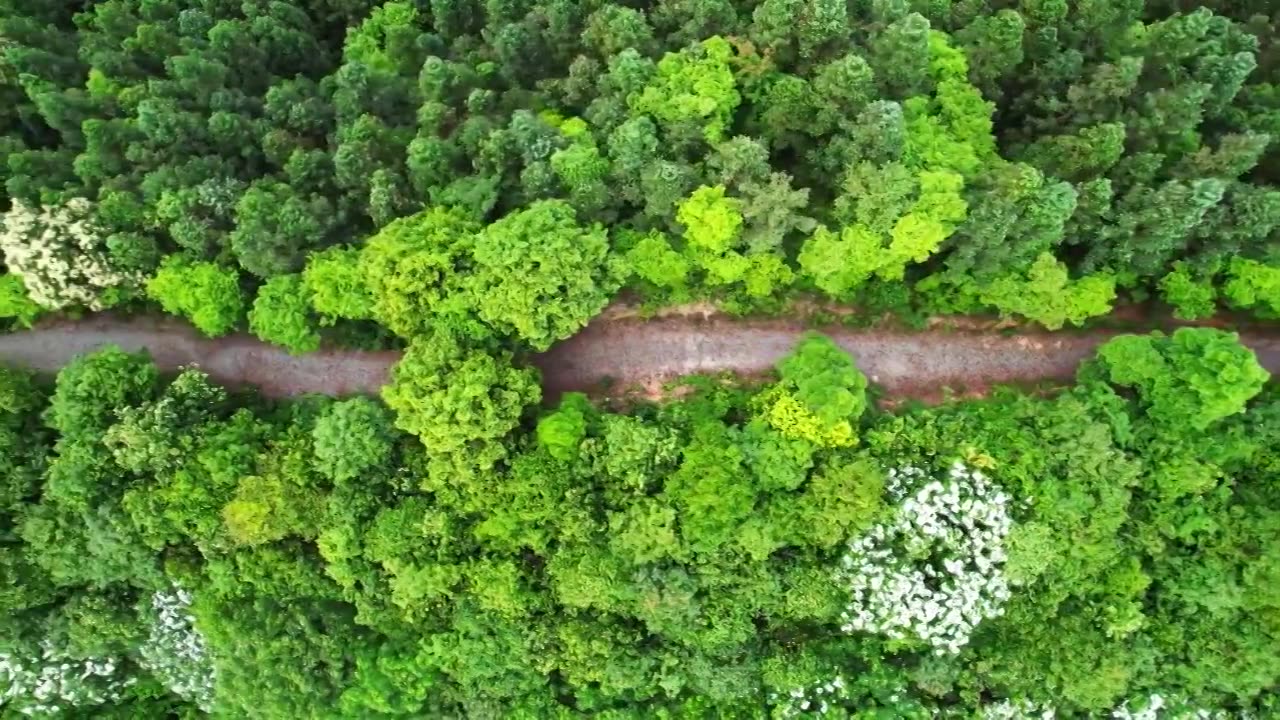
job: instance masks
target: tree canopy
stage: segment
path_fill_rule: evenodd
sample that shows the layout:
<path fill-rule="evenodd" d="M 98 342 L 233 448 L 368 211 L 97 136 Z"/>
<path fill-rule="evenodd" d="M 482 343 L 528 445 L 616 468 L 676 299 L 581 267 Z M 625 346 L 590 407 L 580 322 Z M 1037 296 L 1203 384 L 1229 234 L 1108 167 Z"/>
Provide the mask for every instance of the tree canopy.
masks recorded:
<path fill-rule="evenodd" d="M 422 307 L 445 304 L 452 322 L 542 348 L 578 328 L 622 287 L 652 306 L 708 299 L 731 312 L 775 312 L 799 294 L 910 318 L 942 312 L 995 312 L 1056 328 L 1107 313 L 1115 303 L 1158 297 L 1184 317 L 1202 317 L 1222 308 L 1275 317 L 1280 195 L 1276 188 L 1273 20 L 1260 6 L 1135 0 L 1100 9 L 1093 4 L 788 0 L 741 3 L 666 1 L 644 7 L 612 4 L 429 2 L 112 0 L 88 6 L 6 7 L 0 17 L 2 187 L 5 317 L 21 325 L 36 311 L 120 306 L 147 300 L 187 318 L 175 291 L 147 291 L 177 265 L 235 273 L 246 309 L 275 278 L 303 273 L 323 339 L 367 341 L 370 320 L 407 339 L 430 332 Z M 199 321 L 206 332 L 248 328 L 247 313 Z"/>
<path fill-rule="evenodd" d="M 26 372 L 0 370 L 0 518 L 14 531 L 0 543 L 0 621 L 7 711 L 55 711 L 111 717 L 220 716 L 263 718 L 397 716 L 800 717 L 868 711 L 901 717 L 1091 715 L 1171 709 L 1173 713 L 1272 713 L 1279 668 L 1275 564 L 1280 551 L 1275 447 L 1280 447 L 1280 403 L 1252 355 L 1230 332 L 1183 329 L 1172 335 L 1121 336 L 1102 346 L 1075 385 L 1051 396 L 1004 390 L 987 399 L 886 412 L 867 402 L 867 381 L 839 348 L 821 335 L 805 339 L 761 388 L 694 377 L 684 398 L 615 412 L 575 393 L 538 411 L 534 373 L 441 336 L 416 340 L 381 401 L 306 397 L 280 403 L 227 393 L 194 368 L 163 378 L 147 357 L 108 348 L 72 363 L 49 386 Z"/>

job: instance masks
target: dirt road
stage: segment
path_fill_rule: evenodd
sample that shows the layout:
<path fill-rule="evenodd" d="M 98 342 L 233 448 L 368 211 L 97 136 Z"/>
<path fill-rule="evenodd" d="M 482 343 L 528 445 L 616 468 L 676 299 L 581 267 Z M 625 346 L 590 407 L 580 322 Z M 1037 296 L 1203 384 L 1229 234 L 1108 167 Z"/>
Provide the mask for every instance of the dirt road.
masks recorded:
<path fill-rule="evenodd" d="M 399 353 L 326 350 L 296 357 L 245 335 L 209 340 L 176 320 L 97 318 L 54 323 L 0 338 L 0 362 L 54 372 L 79 354 L 113 343 L 127 350 L 146 349 L 166 371 L 194 364 L 225 385 L 251 385 L 273 398 L 313 392 L 334 395 L 376 392 L 386 381 Z M 651 320 L 605 317 L 530 361 L 542 370 L 548 397 L 564 391 L 643 386 L 653 389 L 664 381 L 692 373 L 731 371 L 752 376 L 767 372 L 805 332 L 783 322 L 671 317 Z M 978 393 L 993 385 L 1070 379 L 1081 360 L 1118 331 L 1005 335 L 992 332 L 909 332 L 832 328 L 827 333 L 852 354 L 860 368 L 890 396 L 931 400 L 941 397 L 945 388 Z M 1243 338 L 1271 373 L 1280 372 L 1280 334 L 1245 333 Z"/>

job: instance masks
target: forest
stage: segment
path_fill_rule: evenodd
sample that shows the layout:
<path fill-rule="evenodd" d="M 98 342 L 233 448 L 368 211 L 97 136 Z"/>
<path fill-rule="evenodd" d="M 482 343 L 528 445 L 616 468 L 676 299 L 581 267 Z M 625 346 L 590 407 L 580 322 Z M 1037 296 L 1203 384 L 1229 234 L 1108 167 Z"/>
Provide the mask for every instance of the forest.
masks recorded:
<path fill-rule="evenodd" d="M 1081 368 L 1076 385 L 1049 395 L 1004 390 L 983 401 L 882 412 L 854 362 L 822 335 L 809 336 L 778 366 L 776 380 L 752 389 L 720 378 L 693 378 L 696 392 L 680 400 L 612 413 L 573 393 L 546 407 L 529 372 L 468 365 L 493 383 L 480 399 L 471 387 L 427 390 L 415 375 L 384 390 L 385 399 L 307 397 L 276 404 L 215 386 L 197 369 L 163 377 L 146 356 L 109 348 L 80 358 L 49 381 L 13 369 L 0 373 L 1 490 L 0 687 L 12 717 L 77 712 L 96 718 L 224 717 L 233 718 L 936 718 L 1270 718 L 1280 713 L 1280 393 L 1233 334 L 1211 328 L 1115 338 Z"/>
<path fill-rule="evenodd" d="M 970 718 L 1266 719 L 1280 717 L 1280 390 L 1230 327 L 1280 320 L 1280 7 L 1256 0 L 0 0 L 0 333 L 94 313 L 176 316 L 211 338 L 246 332 L 296 354 L 339 346 L 404 352 L 380 396 L 275 400 L 215 383 L 197 368 L 163 373 L 147 354 L 106 347 L 49 376 L 0 367 L 0 717 L 312 719 L 419 718 Z M 652 312 L 700 302 L 733 316 L 791 317 L 805 304 L 916 326 L 935 316 L 992 316 L 1049 331 L 1111 322 L 1124 307 L 1219 325 L 1121 335 L 1103 345 L 1068 386 L 995 390 L 987 397 L 928 406 L 888 402 L 845 352 L 819 333 L 804 338 L 766 380 L 696 376 L 667 401 L 612 406 L 581 393 L 546 398 L 528 358 L 575 334 L 619 297 Z"/>
<path fill-rule="evenodd" d="M 537 349 L 573 333 L 622 289 L 653 307 L 709 299 L 730 313 L 781 313 L 798 297 L 911 319 L 941 313 L 993 313 L 1054 329 L 1104 316 L 1118 303 L 1155 303 L 1188 320 L 1226 311 L 1265 320 L 1280 316 L 1280 169 L 1275 8 L 1262 0 L 629 0 L 236 0 L 3 0 L 0 4 L 0 252 L 0 319 L 20 327 L 43 313 L 112 309 L 178 314 L 212 336 L 242 329 L 300 353 L 327 339 L 383 346 L 422 334 L 424 317 L 445 316 L 479 342 L 513 340 Z"/>

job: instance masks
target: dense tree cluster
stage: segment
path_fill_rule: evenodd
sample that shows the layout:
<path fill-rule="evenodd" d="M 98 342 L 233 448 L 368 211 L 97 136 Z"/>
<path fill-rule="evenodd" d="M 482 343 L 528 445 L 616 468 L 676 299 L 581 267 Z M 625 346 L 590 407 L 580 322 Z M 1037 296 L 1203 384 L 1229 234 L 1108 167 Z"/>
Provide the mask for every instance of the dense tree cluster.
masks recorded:
<path fill-rule="evenodd" d="M 985 400 L 883 414 L 868 399 L 868 379 L 829 339 L 807 337 L 760 389 L 697 378 L 687 398 L 617 414 L 572 394 L 544 408 L 537 375 L 520 358 L 577 332 L 623 288 L 656 305 L 711 299 L 732 312 L 776 312 L 801 294 L 874 312 L 999 312 L 1056 329 L 1107 313 L 1118 300 L 1158 297 L 1186 319 L 1228 308 L 1268 320 L 1280 316 L 1280 126 L 1275 11 L 1262 2 L 1143 0 L 661 0 L 623 4 L 561 0 L 0 0 L 0 322 L 25 327 L 44 312 L 159 307 L 213 337 L 242 329 L 301 354 L 334 339 L 406 349 L 380 399 L 267 401 L 228 393 L 195 369 L 162 378 L 148 358 L 110 349 L 76 360 L 52 382 L 3 369 L 0 382 L 0 711 L 130 718 L 212 714 L 235 718 L 734 718 L 834 710 L 895 718 L 1144 715 L 1162 707 L 1194 717 L 1280 714 L 1280 398 L 1250 352 L 1216 329 L 1116 338 L 1084 367 L 1075 387 L 1050 397 L 1003 392 Z"/>
<path fill-rule="evenodd" d="M 437 0 L 107 0 L 90 4 L 8 2 L 0 5 L 0 210 L 5 210 L 4 318 L 28 322 L 21 289 L 41 308 L 100 307 L 149 298 L 171 312 L 194 315 L 189 302 L 141 281 L 181 266 L 204 282 L 235 278 L 236 301 L 223 281 L 202 328 L 216 334 L 235 324 L 300 352 L 358 320 L 376 320 L 400 335 L 421 335 L 419 309 L 441 303 L 481 324 L 466 331 L 510 335 L 539 348 L 570 333 L 624 285 L 656 304 L 710 297 L 732 311 L 771 311 L 797 293 L 899 313 L 994 311 L 1056 327 L 1106 313 L 1117 299 L 1160 297 L 1188 319 L 1228 307 L 1270 318 L 1280 311 L 1280 206 L 1274 13 L 1261 3 L 1142 1 L 1068 3 L 1063 0 L 814 0 L 606 2 Z M 70 265 L 31 218 L 62 221 L 70 207 L 92 235 L 83 258 Z"/>
<path fill-rule="evenodd" d="M 195 715 L 243 718 L 487 717 L 618 718 L 801 717 L 820 709 L 905 718 L 974 717 L 1107 716 L 1163 705 L 1184 717 L 1271 717 L 1280 673 L 1280 457 L 1280 398 L 1233 334 L 1183 329 L 1176 334 L 1118 337 L 1082 369 L 1078 385 L 1051 398 L 1006 391 L 987 399 L 886 415 L 868 403 L 866 378 L 828 339 L 811 336 L 779 365 L 776 381 L 751 391 L 704 378 L 686 398 L 618 415 L 573 394 L 540 411 L 533 371 L 505 368 L 442 337 L 414 345 L 382 402 L 307 398 L 280 405 L 228 394 L 195 369 L 161 378 L 148 358 L 111 349 L 80 358 L 48 385 L 21 371 L 0 371 L 0 509 L 6 530 L 0 541 L 0 678 L 6 710 L 129 718 Z"/>

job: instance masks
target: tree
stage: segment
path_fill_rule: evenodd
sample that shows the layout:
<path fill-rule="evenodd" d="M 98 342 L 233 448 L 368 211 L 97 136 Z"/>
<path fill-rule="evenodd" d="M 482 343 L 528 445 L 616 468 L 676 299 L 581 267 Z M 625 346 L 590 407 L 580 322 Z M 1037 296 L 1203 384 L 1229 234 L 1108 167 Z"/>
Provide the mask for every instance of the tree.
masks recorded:
<path fill-rule="evenodd" d="M 267 281 L 260 289 L 248 316 L 250 331 L 263 340 L 286 347 L 291 353 L 304 353 L 318 350 L 321 337 L 315 328 L 316 323 L 312 316 L 310 294 L 301 274 L 277 275 Z"/>
<path fill-rule="evenodd" d="M 684 236 L 691 247 L 708 255 L 720 255 L 732 249 L 738 240 L 743 222 L 741 201 L 727 196 L 724 186 L 701 186 L 680 205 L 675 219 L 684 226 Z"/>
<path fill-rule="evenodd" d="M 828 128 L 840 128 L 853 125 L 856 118 L 877 97 L 874 72 L 865 58 L 855 53 L 849 53 L 820 67 L 813 80 L 813 89 L 820 103 L 815 119 L 816 127 L 824 131 Z"/>
<path fill-rule="evenodd" d="M 31 301 L 46 309 L 58 310 L 73 306 L 83 306 L 97 310 L 113 305 L 126 297 L 140 279 L 116 267 L 104 245 L 104 233 L 92 216 L 93 204 L 82 198 L 75 198 L 60 206 L 49 206 L 39 210 L 16 200 L 2 219 L 3 233 L 0 237 L 0 251 L 9 270 L 20 278 Z"/>
<path fill-rule="evenodd" d="M 685 288 L 691 269 L 691 263 L 686 257 L 673 248 L 669 239 L 663 233 L 653 232 L 643 236 L 626 251 L 625 260 L 630 273 L 644 281 L 670 291 L 676 296 Z"/>
<path fill-rule="evenodd" d="M 153 278 L 147 281 L 146 290 L 149 297 L 159 303 L 166 312 L 187 317 L 203 334 L 214 337 L 230 332 L 239 324 L 244 314 L 244 301 L 236 271 L 210 262 L 189 262 L 177 254 L 168 258 Z"/>
<path fill-rule="evenodd" d="M 837 235 L 822 226 L 804 242 L 798 259 L 801 269 L 808 274 L 816 286 L 835 297 L 844 297 L 873 276 L 888 280 L 902 280 L 908 264 L 924 262 L 936 251 L 966 216 L 967 206 L 961 194 L 964 182 L 961 176 L 949 171 L 924 171 L 914 176 L 902 165 L 891 165 L 880 168 L 864 165 L 851 170 L 846 182 L 849 200 L 842 214 L 855 221 Z M 855 201 L 851 197 L 862 188 L 869 190 Z"/>
<path fill-rule="evenodd" d="M 1174 317 L 1186 320 L 1195 320 L 1213 315 L 1216 309 L 1217 293 L 1212 283 L 1212 277 L 1204 278 L 1195 277 L 1193 271 L 1186 263 L 1176 262 L 1173 267 L 1173 271 L 1162 278 L 1159 285 L 1164 300 L 1175 308 Z"/>
<path fill-rule="evenodd" d="M 785 437 L 806 440 L 820 447 L 841 447 L 857 443 L 855 424 L 867 406 L 866 396 L 867 380 L 848 355 L 825 336 L 813 334 L 804 339 L 791 353 L 778 364 L 779 381 L 771 390 L 762 395 L 760 409 L 765 421 Z"/>
<path fill-rule="evenodd" d="M 31 299 L 20 276 L 10 273 L 0 274 L 0 318 L 12 319 L 16 324 L 22 327 L 30 327 L 34 320 L 43 312 L 43 308 Z"/>
<path fill-rule="evenodd" d="M 336 402 L 328 406 L 317 420 L 312 435 L 315 451 L 315 469 L 338 484 L 364 478 L 378 471 L 387 472 L 393 468 L 395 435 L 393 426 L 394 420 L 384 406 L 370 399 L 358 397 Z"/>
<path fill-rule="evenodd" d="M 586 20 L 582 36 L 583 44 L 594 50 L 600 58 L 609 58 L 626 49 L 633 48 L 645 55 L 650 55 L 655 45 L 654 32 L 643 12 L 629 7 L 607 4 L 592 12 Z"/>
<path fill-rule="evenodd" d="M 251 186 L 236 204 L 235 220 L 237 228 L 230 236 L 231 245 L 241 266 L 247 271 L 262 278 L 301 270 L 307 250 L 324 246 L 336 223 L 330 200 L 318 195 L 305 196 L 298 193 L 290 186 L 279 182 L 259 182 Z"/>
<path fill-rule="evenodd" d="M 656 77 L 639 93 L 627 99 L 632 111 L 651 114 L 665 125 L 691 123 L 699 127 L 706 142 L 717 143 L 729 128 L 733 112 L 741 101 L 729 63 L 733 51 L 728 41 L 716 35 L 703 40 L 699 44 L 676 53 L 667 53 L 658 64 Z"/>
<path fill-rule="evenodd" d="M 587 420 L 590 409 L 586 396 L 580 393 L 568 393 L 561 400 L 559 408 L 554 412 L 543 417 L 536 426 L 536 435 L 540 446 L 544 447 L 553 458 L 566 461 L 577 459 L 581 442 L 586 436 Z"/>
<path fill-rule="evenodd" d="M 148 356 L 142 353 L 127 353 L 116 347 L 109 347 L 94 353 L 79 357 L 60 371 L 46 416 L 48 425 L 67 438 L 92 437 L 97 438 L 115 422 L 117 410 L 139 404 L 151 398 L 157 387 L 158 371 Z"/>
<path fill-rule="evenodd" d="M 1000 83 L 1021 64 L 1024 58 L 1023 47 L 1026 24 L 1022 16 L 1016 10 L 1004 9 L 992 15 L 979 17 L 955 33 L 959 48 L 963 50 L 969 66 L 969 78 L 973 84 L 982 90 L 983 96 L 992 99 L 1000 96 Z"/>
<path fill-rule="evenodd" d="M 1066 266 L 1048 253 L 1042 253 L 1026 272 L 1002 276 L 979 288 L 979 297 L 983 303 L 996 307 L 1003 314 L 1018 314 L 1040 323 L 1050 329 L 1060 329 L 1067 321 L 1079 327 L 1087 318 L 1107 314 L 1115 297 L 1115 279 L 1107 274 L 1088 275 L 1077 280 L 1070 279 Z"/>
<path fill-rule="evenodd" d="M 849 37 L 848 10 L 844 4 L 827 0 L 767 0 L 755 8 L 752 15 L 751 39 L 786 61 L 792 61 L 796 58 L 810 60 Z"/>
<path fill-rule="evenodd" d="M 200 427 L 220 415 L 227 405 L 228 395 L 222 388 L 210 384 L 208 376 L 196 369 L 185 369 L 166 387 L 156 401 L 118 407 L 116 413 L 118 418 L 107 431 L 103 439 L 118 466 L 129 472 L 140 474 L 165 475 L 176 470 L 195 449 L 195 436 Z"/>
<path fill-rule="evenodd" d="M 930 25 L 928 19 L 917 13 L 912 13 L 892 21 L 871 40 L 868 61 L 880 86 L 882 95 L 889 98 L 902 98 L 921 95 L 927 91 L 929 78 L 928 65 L 930 58 Z"/>
<path fill-rule="evenodd" d="M 1180 328 L 1167 338 L 1158 332 L 1148 336 L 1120 336 L 1098 348 L 1098 361 L 1107 378 L 1114 384 L 1134 389 L 1147 413 L 1157 425 L 1179 434 L 1204 430 L 1225 418 L 1243 411 L 1247 402 L 1260 392 L 1269 375 L 1258 363 L 1252 351 L 1242 346 L 1236 334 L 1210 328 Z"/>
<path fill-rule="evenodd" d="M 471 303 L 463 295 L 463 279 L 471 268 L 470 253 L 480 226 L 458 211 L 435 208 L 395 221 L 368 240 L 360 255 L 360 271 L 371 298 L 374 317 L 401 336 L 410 338 L 428 331 L 437 316 L 471 310 Z"/>
<path fill-rule="evenodd" d="M 390 408 L 397 413 L 396 427 L 418 437 L 431 455 L 465 458 L 484 471 L 503 455 L 501 440 L 518 425 L 526 406 L 537 402 L 541 394 L 535 371 L 512 367 L 508 358 L 465 347 L 445 331 L 415 338 L 393 371 L 391 383 L 382 389 L 382 397 Z"/>
<path fill-rule="evenodd" d="M 373 301 L 363 275 L 360 263 L 361 250 L 351 247 L 340 246 L 327 249 L 310 255 L 302 275 L 314 310 L 319 313 L 321 325 L 331 325 L 339 319 L 366 319 L 371 317 Z"/>
<path fill-rule="evenodd" d="M 1230 304 L 1236 307 L 1252 309 L 1259 316 L 1268 318 L 1280 315 L 1280 268 L 1238 257 L 1231 260 L 1227 269 L 1227 281 L 1223 288 L 1223 293 Z"/>
<path fill-rule="evenodd" d="M 578 224 L 572 207 L 563 201 L 545 200 L 507 216 L 488 226 L 476 236 L 471 252 L 474 269 L 464 282 L 479 317 L 498 331 L 512 332 L 537 350 L 545 350 L 555 341 L 572 335 L 605 306 L 620 283 L 618 262 L 610 255 L 607 235 L 601 226 L 584 227 Z"/>

